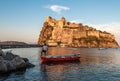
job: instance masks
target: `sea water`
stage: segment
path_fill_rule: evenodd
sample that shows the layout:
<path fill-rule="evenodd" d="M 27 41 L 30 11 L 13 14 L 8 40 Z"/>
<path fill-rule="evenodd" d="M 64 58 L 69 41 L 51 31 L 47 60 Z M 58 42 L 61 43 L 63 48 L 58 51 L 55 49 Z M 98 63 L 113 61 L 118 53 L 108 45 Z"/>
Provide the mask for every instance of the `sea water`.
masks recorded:
<path fill-rule="evenodd" d="M 49 55 L 62 54 L 76 53 L 80 53 L 81 55 L 79 61 L 67 62 L 63 62 L 53 63 L 43 64 L 41 63 L 40 54 L 41 48 L 18 48 L 12 49 L 12 53 L 19 55 L 22 57 L 24 57 L 28 58 L 31 63 L 35 64 L 35 67 L 27 69 L 21 72 L 14 72 L 8 75 L 2 76 L 0 76 L 0 81 L 120 81 L 120 49 L 118 48 L 110 48 L 99 50 L 98 48 L 66 48 L 58 49 L 58 51 L 55 47 L 51 47 L 49 51 Z M 70 51 L 67 51 L 65 50 L 67 49 Z M 56 50 L 57 52 L 54 51 Z"/>

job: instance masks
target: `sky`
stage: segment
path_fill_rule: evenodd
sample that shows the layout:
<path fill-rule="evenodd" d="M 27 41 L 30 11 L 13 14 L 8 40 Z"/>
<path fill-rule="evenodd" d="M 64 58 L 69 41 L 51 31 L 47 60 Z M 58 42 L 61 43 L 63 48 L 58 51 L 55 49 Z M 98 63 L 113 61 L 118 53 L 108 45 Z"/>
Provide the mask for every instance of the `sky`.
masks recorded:
<path fill-rule="evenodd" d="M 117 41 L 120 45 L 120 5 L 120 0 L 0 0 L 0 41 L 20 41 L 28 43 L 37 43 L 39 35 L 46 17 L 47 16 L 51 16 L 52 18 L 59 19 L 62 17 L 64 17 L 69 21 L 79 23 L 83 23 L 83 25 L 88 25 L 100 30 L 106 31 L 111 33 L 115 35 Z"/>

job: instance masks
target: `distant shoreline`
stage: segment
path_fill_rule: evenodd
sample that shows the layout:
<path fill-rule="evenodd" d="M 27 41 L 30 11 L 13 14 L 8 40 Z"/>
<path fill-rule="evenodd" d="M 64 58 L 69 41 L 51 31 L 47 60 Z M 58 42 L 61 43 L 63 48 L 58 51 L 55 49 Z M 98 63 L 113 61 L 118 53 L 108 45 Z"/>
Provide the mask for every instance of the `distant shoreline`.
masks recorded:
<path fill-rule="evenodd" d="M 16 48 L 33 48 L 34 46 L 34 48 L 38 47 L 42 47 L 42 45 L 34 44 L 29 44 L 25 45 L 0 45 L 0 48 L 3 49 Z M 118 47 L 67 47 L 70 48 L 106 48 L 104 49 L 111 48 L 120 48 Z M 58 47 L 56 46 L 48 46 L 51 47 Z"/>
<path fill-rule="evenodd" d="M 29 44 L 25 45 L 0 45 L 0 48 L 3 49 L 16 48 L 25 48 L 38 47 L 43 47 L 41 45 L 33 44 Z"/>

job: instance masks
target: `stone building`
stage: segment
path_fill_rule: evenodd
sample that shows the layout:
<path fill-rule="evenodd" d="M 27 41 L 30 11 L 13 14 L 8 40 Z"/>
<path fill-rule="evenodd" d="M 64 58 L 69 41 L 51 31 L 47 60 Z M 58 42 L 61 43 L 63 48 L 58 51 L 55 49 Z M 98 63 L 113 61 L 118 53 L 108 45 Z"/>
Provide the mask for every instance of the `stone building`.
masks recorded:
<path fill-rule="evenodd" d="M 65 46 L 80 47 L 117 47 L 119 46 L 115 39 L 114 35 L 113 35 L 109 33 L 98 30 L 95 29 L 95 28 L 87 26 L 88 25 L 82 25 L 81 23 L 79 24 L 69 22 L 63 17 L 59 20 L 53 19 L 52 17 L 48 16 L 47 16 L 41 32 L 40 33 L 38 41 L 38 44 L 44 44 L 42 43 L 47 42 L 48 45 L 53 46 L 57 45 L 57 42 L 61 41 L 61 45 Z"/>

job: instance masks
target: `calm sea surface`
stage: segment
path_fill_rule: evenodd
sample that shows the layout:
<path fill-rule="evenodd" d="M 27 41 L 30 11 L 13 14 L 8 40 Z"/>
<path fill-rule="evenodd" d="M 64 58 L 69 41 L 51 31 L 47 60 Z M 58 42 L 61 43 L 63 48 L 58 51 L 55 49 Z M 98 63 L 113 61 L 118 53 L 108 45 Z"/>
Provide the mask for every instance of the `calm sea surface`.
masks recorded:
<path fill-rule="evenodd" d="M 15 72 L 7 76 L 0 76 L 0 81 L 120 81 L 120 49 L 118 48 L 110 48 L 102 50 L 100 50 L 97 48 L 83 48 L 67 49 L 66 51 L 66 48 L 58 49 L 52 47 L 51 49 L 50 47 L 49 53 L 50 55 L 54 55 L 55 53 L 60 54 L 69 54 L 71 53 L 80 52 L 81 56 L 80 61 L 71 62 L 57 63 L 41 64 L 40 55 L 39 57 L 41 48 L 20 48 L 12 49 L 14 54 L 17 54 L 23 57 L 25 57 L 29 59 L 31 63 L 35 64 L 36 66 L 20 73 Z"/>

